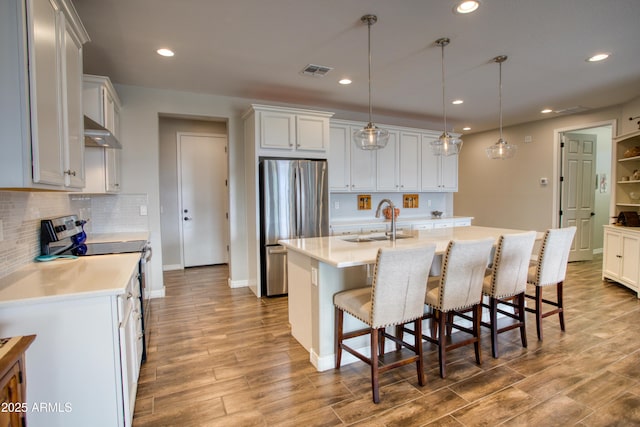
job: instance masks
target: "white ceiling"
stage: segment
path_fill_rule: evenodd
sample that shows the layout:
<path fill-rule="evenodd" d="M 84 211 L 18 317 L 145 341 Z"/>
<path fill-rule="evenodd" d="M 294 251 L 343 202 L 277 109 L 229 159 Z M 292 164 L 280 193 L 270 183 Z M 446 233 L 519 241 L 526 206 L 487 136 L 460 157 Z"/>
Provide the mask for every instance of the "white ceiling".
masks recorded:
<path fill-rule="evenodd" d="M 433 44 L 436 39 L 447 36 L 452 40 L 445 53 L 448 122 L 459 132 L 464 124 L 472 127 L 470 133 L 498 127 L 498 65 L 491 60 L 498 55 L 510 56 L 503 66 L 503 105 L 505 126 L 549 117 L 539 113 L 545 107 L 561 110 L 583 107 L 594 109 L 622 103 L 640 95 L 640 0 L 483 0 L 480 9 L 471 15 L 453 14 L 453 0 L 73 0 L 92 41 L 85 45 L 85 72 L 109 76 L 115 83 L 248 98 L 267 102 L 304 105 L 329 110 L 368 112 L 367 51 L 367 26 L 359 21 L 363 14 L 376 14 L 379 22 L 372 27 L 373 121 L 380 115 L 441 124 L 442 106 L 440 48 Z M 300 75 L 303 67 L 309 63 L 335 68 L 323 78 Z M 611 52 L 610 60 L 589 64 L 584 59 L 600 51 Z M 177 55 L 168 59 L 154 53 L 160 46 L 174 49 Z M 336 84 L 344 76 L 354 80 L 350 87 Z M 465 100 L 459 107 L 449 104 L 455 97 Z"/>

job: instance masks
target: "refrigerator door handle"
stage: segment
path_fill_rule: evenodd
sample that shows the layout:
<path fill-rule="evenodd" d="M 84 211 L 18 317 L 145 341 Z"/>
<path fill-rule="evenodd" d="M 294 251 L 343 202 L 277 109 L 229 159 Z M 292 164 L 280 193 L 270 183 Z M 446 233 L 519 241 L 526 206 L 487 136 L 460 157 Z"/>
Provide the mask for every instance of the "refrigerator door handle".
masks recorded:
<path fill-rule="evenodd" d="M 305 237 L 300 234 L 302 234 L 302 205 L 303 207 L 302 198 L 303 197 L 302 190 L 302 177 L 301 170 L 299 164 L 295 167 L 295 182 L 296 202 L 296 207 L 295 205 L 296 212 L 296 237 L 298 238 Z"/>

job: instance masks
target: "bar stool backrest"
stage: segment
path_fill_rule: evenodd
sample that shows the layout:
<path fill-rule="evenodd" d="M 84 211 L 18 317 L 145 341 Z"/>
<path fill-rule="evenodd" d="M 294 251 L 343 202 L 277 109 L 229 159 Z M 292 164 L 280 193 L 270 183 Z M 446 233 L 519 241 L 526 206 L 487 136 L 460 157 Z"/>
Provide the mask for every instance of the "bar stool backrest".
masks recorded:
<path fill-rule="evenodd" d="M 493 259 L 493 269 L 491 277 L 491 286 L 490 295 L 496 298 L 501 298 L 516 295 L 524 292 L 526 288 L 529 265 L 536 236 L 536 231 L 532 231 L 524 233 L 502 235 L 499 240 Z"/>
<path fill-rule="evenodd" d="M 538 259 L 534 284 L 540 286 L 554 285 L 565 280 L 567 265 L 570 251 L 576 230 L 575 226 L 566 228 L 552 229 L 546 230 L 543 240 Z"/>

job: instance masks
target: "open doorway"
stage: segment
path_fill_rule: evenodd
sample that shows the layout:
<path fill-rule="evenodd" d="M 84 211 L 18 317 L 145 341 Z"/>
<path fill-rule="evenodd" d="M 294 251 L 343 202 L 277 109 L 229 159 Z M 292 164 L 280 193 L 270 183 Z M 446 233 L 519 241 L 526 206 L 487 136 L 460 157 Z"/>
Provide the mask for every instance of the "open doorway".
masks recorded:
<path fill-rule="evenodd" d="M 570 261 L 591 260 L 594 254 L 602 253 L 603 245 L 603 225 L 609 224 L 611 193 L 611 164 L 612 140 L 614 129 L 614 121 L 604 122 L 556 130 L 556 139 L 558 143 L 558 157 L 557 168 L 560 178 L 557 182 L 557 225 L 561 227 L 576 226 L 576 235 L 570 255 Z"/>
<path fill-rule="evenodd" d="M 159 169 L 161 229 L 162 235 L 161 243 L 163 256 L 163 270 L 177 270 L 185 267 L 183 255 L 182 230 L 185 215 L 182 214 L 180 180 L 179 176 L 178 141 L 179 134 L 197 134 L 216 135 L 228 140 L 228 133 L 227 122 L 223 119 L 213 119 L 198 117 L 190 117 L 161 114 L 159 118 Z M 228 207 L 228 186 L 224 183 L 222 206 L 215 210 L 226 218 L 223 229 L 210 238 L 220 240 L 223 244 L 226 252 L 229 239 L 229 222 L 227 217 Z M 228 159 L 226 155 L 224 161 L 228 170 Z M 225 173 L 225 179 L 228 183 L 228 172 Z"/>

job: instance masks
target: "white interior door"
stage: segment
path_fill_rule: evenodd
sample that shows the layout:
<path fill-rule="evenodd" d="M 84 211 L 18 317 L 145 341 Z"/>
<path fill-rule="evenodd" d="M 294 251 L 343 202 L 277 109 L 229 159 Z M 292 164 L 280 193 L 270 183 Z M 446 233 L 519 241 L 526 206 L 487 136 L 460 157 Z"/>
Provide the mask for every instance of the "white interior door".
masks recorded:
<path fill-rule="evenodd" d="M 227 141 L 226 136 L 178 133 L 178 154 L 180 186 L 180 217 L 181 221 L 183 265 L 187 267 L 228 263 L 227 175 L 227 155 L 226 151 Z"/>
<path fill-rule="evenodd" d="M 576 233 L 568 261 L 592 260 L 593 256 L 593 230 L 592 219 L 595 214 L 594 200 L 595 196 L 595 175 L 596 135 L 572 133 L 565 133 L 564 137 L 563 164 L 562 207 L 562 227 L 576 226 Z"/>

